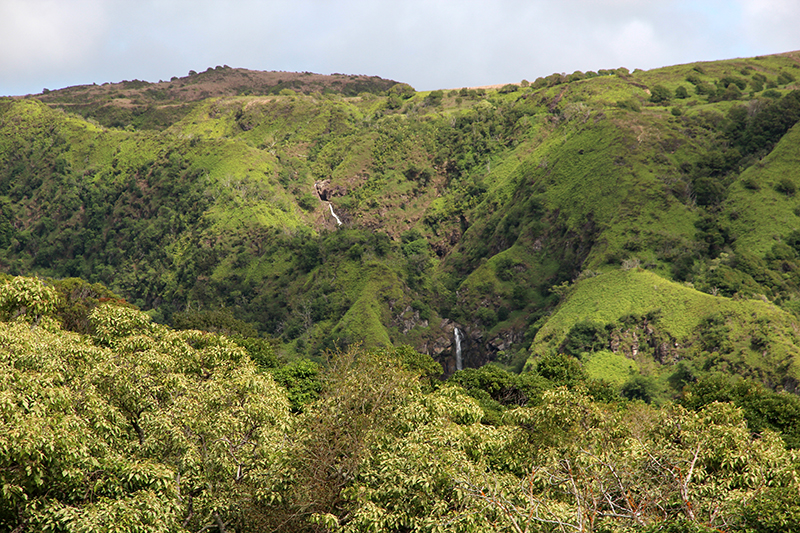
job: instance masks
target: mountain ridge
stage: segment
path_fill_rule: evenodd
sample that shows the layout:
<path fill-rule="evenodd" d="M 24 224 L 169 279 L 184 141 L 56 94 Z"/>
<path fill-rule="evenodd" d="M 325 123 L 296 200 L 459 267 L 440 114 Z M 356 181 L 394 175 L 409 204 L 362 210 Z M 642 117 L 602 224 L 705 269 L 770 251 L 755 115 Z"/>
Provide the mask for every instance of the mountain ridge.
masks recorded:
<path fill-rule="evenodd" d="M 133 79 L 112 83 L 78 85 L 54 90 L 45 89 L 41 94 L 21 96 L 12 98 L 35 98 L 53 107 L 60 107 L 85 116 L 90 116 L 108 126 L 122 126 L 124 121 L 136 117 L 139 126 L 160 129 L 181 117 L 188 111 L 187 105 L 210 98 L 250 95 L 260 96 L 278 94 L 282 91 L 298 92 L 302 94 L 323 93 L 355 96 L 363 92 L 383 92 L 400 83 L 375 76 L 336 74 L 325 75 L 308 72 L 258 71 L 226 66 L 213 67 L 201 72 L 190 71 L 185 77 L 173 77 L 168 81 L 150 82 Z M 148 122 L 147 115 L 157 115 Z"/>

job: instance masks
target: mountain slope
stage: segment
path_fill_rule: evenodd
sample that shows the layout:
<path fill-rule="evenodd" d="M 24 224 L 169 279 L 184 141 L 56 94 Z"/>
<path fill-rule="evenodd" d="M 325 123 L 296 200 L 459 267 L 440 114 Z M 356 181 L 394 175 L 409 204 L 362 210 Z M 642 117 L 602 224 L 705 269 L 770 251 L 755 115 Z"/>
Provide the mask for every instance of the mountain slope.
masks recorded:
<path fill-rule="evenodd" d="M 532 353 L 541 354 L 557 348 L 591 360 L 590 352 L 600 349 L 609 349 L 634 361 L 645 374 L 665 380 L 679 372 L 697 375 L 711 371 L 739 374 L 775 386 L 780 385 L 795 388 L 800 381 L 800 365 L 798 345 L 800 326 L 798 317 L 762 300 L 733 299 L 707 294 L 667 280 L 650 271 L 634 269 L 608 272 L 576 283 L 559 309 L 538 332 L 532 346 Z"/>
<path fill-rule="evenodd" d="M 250 73 L 222 67 L 175 81 L 164 107 L 179 101 L 183 111 L 157 124 L 131 120 L 110 128 L 101 111 L 114 87 L 54 91 L 36 98 L 0 99 L 0 260 L 4 271 L 101 281 L 166 323 L 176 311 L 186 320 L 223 306 L 282 342 L 286 352 L 307 355 L 359 341 L 369 345 L 406 342 L 441 359 L 450 373 L 455 369 L 454 328 L 464 334 L 464 360 L 469 367 L 496 360 L 518 367 L 542 350 L 561 350 L 572 326 L 590 318 L 612 328 L 628 314 L 645 316 L 659 309 L 663 332 L 681 346 L 663 361 L 637 361 L 641 372 L 664 377 L 679 360 L 696 361 L 698 373 L 724 368 L 792 388 L 797 380 L 792 344 L 798 285 L 797 163 L 800 54 L 684 65 L 630 73 L 625 69 L 553 76 L 488 92 L 468 89 L 419 93 L 397 82 L 358 77 L 335 93 L 315 92 L 314 77 L 293 74 L 303 95 L 263 82 L 259 93 L 236 89 Z M 659 304 L 657 293 L 629 309 L 603 308 L 585 312 L 585 297 L 606 286 L 627 299 L 619 275 L 633 279 L 636 294 L 648 283 L 697 303 L 673 310 Z M 706 332 L 727 327 L 735 332 L 732 353 L 702 339 Z M 211 99 L 189 87 L 196 75 L 218 88 Z M 627 354 L 608 342 L 589 346 L 588 353 L 608 351 Z M 778 334 L 764 345 L 757 335 L 772 328 Z M 702 364 L 716 351 L 728 363 Z M 155 99 L 151 86 L 129 87 Z M 783 309 L 763 312 L 763 298 Z M 753 354 L 775 351 L 765 363 Z M 688 330 L 672 327 L 688 319 Z M 80 111 L 88 120 L 60 109 Z"/>

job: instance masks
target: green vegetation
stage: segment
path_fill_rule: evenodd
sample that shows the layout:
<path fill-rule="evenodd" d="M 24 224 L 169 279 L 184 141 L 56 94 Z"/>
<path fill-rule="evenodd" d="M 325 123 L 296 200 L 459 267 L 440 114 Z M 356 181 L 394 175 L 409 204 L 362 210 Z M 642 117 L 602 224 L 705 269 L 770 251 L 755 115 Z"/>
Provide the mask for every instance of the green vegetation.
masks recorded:
<path fill-rule="evenodd" d="M 415 92 L 411 87 L 378 78 L 257 73 L 221 67 L 160 84 L 137 82 L 72 88 L 0 104 L 0 247 L 4 272 L 86 280 L 106 287 L 149 313 L 157 322 L 214 331 L 249 324 L 242 338 L 266 338 L 275 358 L 320 357 L 325 350 L 361 342 L 373 347 L 407 343 L 446 359 L 453 349 L 453 322 L 473 340 L 466 348 L 470 367 L 492 360 L 519 368 L 544 347 L 580 356 L 582 348 L 564 344 L 562 321 L 599 320 L 605 328 L 627 314 L 643 315 L 660 309 L 659 330 L 681 346 L 670 360 L 704 357 L 695 341 L 712 307 L 739 316 L 756 313 L 757 319 L 724 318 L 737 336 L 735 372 L 760 377 L 771 388 L 797 379 L 789 328 L 800 292 L 796 181 L 799 103 L 792 55 L 667 67 L 647 72 L 619 69 L 551 76 L 493 91 L 475 90 Z M 136 120 L 111 123 L 101 110 L 114 97 L 152 110 L 138 115 L 154 122 L 161 111 L 180 102 L 181 113 L 152 127 Z M 781 355 L 759 362 L 747 344 L 764 322 L 781 331 L 769 348 Z M 583 297 L 601 284 L 620 294 L 616 303 Z M 647 299 L 647 283 L 664 289 L 663 300 L 619 307 L 631 299 Z M 622 271 L 644 269 L 653 279 L 622 283 Z M 659 375 L 673 363 L 656 361 L 661 370 L 637 360 L 639 371 Z M 789 313 L 756 311 L 762 298 Z M 609 336 L 586 353 L 614 349 Z M 367 84 L 355 93 L 349 84 Z M 680 282 L 697 290 L 678 290 Z M 345 222 L 339 227 L 330 210 Z"/>
<path fill-rule="evenodd" d="M 484 532 L 557 527 L 582 532 L 728 531 L 769 532 L 780 526 L 792 531 L 799 522 L 797 455 L 785 448 L 799 444 L 797 396 L 771 392 L 751 382 L 707 378 L 687 387 L 679 404 L 656 407 L 637 400 L 653 386 L 642 379 L 626 388 L 634 402 L 603 393 L 604 386 L 589 379 L 570 356 L 556 354 L 542 358 L 531 373 L 519 375 L 491 366 L 459 372 L 446 384 L 428 377 L 441 371 L 431 358 L 406 347 L 371 349 L 356 348 L 328 353 L 323 367 L 302 360 L 268 372 L 259 370 L 246 352 L 227 336 L 193 330 L 178 331 L 153 323 L 145 313 L 116 303 L 103 303 L 90 312 L 91 335 L 66 331 L 58 324 L 59 291 L 38 279 L 15 277 L 0 285 L 0 422 L 0 529 L 11 531 L 286 531 L 290 532 L 437 531 Z M 202 317 L 214 323 L 229 323 L 224 314 Z"/>
<path fill-rule="evenodd" d="M 160 84 L 140 82 L 56 90 L 34 97 L 0 100 L 0 312 L 3 362 L 0 529 L 86 531 L 124 523 L 155 531 L 383 530 L 774 531 L 798 524 L 795 448 L 800 444 L 797 397 L 800 380 L 800 151 L 800 97 L 797 53 L 631 72 L 624 68 L 550 76 L 493 90 L 467 89 L 418 93 L 408 85 L 362 76 L 256 73 L 221 67 Z"/>

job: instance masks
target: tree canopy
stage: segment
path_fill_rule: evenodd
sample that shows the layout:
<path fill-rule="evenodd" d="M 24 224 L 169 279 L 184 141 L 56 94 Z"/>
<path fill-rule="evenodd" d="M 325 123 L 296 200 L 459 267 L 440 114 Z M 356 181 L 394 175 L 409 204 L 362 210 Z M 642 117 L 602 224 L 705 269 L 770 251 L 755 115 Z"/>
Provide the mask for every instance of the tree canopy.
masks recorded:
<path fill-rule="evenodd" d="M 319 376 L 318 395 L 303 400 L 301 409 L 291 412 L 286 388 L 256 366 L 244 349 L 223 335 L 192 330 L 177 331 L 154 323 L 142 311 L 105 302 L 90 313 L 93 334 L 64 331 L 55 318 L 58 294 L 51 287 L 35 278 L 13 278 L 0 288 L 5 318 L 0 325 L 0 527 L 9 531 L 342 531 L 579 531 L 773 531 L 798 525 L 798 460 L 774 430 L 751 426 L 748 408 L 724 400 L 718 388 L 702 387 L 686 406 L 592 399 L 582 377 L 552 382 L 556 360 L 543 364 L 537 382 L 513 383 L 499 371 L 446 383 L 426 380 L 435 367 L 409 348 L 366 349 L 358 347 L 331 353 Z M 488 389 L 507 406 L 491 423 L 483 423 L 487 413 L 467 391 Z"/>

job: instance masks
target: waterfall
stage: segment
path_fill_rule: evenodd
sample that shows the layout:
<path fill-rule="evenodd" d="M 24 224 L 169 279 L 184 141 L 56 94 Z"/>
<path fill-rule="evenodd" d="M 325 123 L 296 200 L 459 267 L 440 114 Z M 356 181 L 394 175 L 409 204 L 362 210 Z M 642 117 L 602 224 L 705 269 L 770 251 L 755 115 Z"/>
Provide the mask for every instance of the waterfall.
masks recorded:
<path fill-rule="evenodd" d="M 455 345 L 456 353 L 456 371 L 463 370 L 462 353 L 461 348 L 461 335 L 458 328 L 454 328 Z"/>
<path fill-rule="evenodd" d="M 336 219 L 337 225 L 342 225 L 342 223 L 340 219 L 335 213 L 333 209 L 332 203 L 329 202 L 329 205 L 330 211 L 333 217 Z"/>

